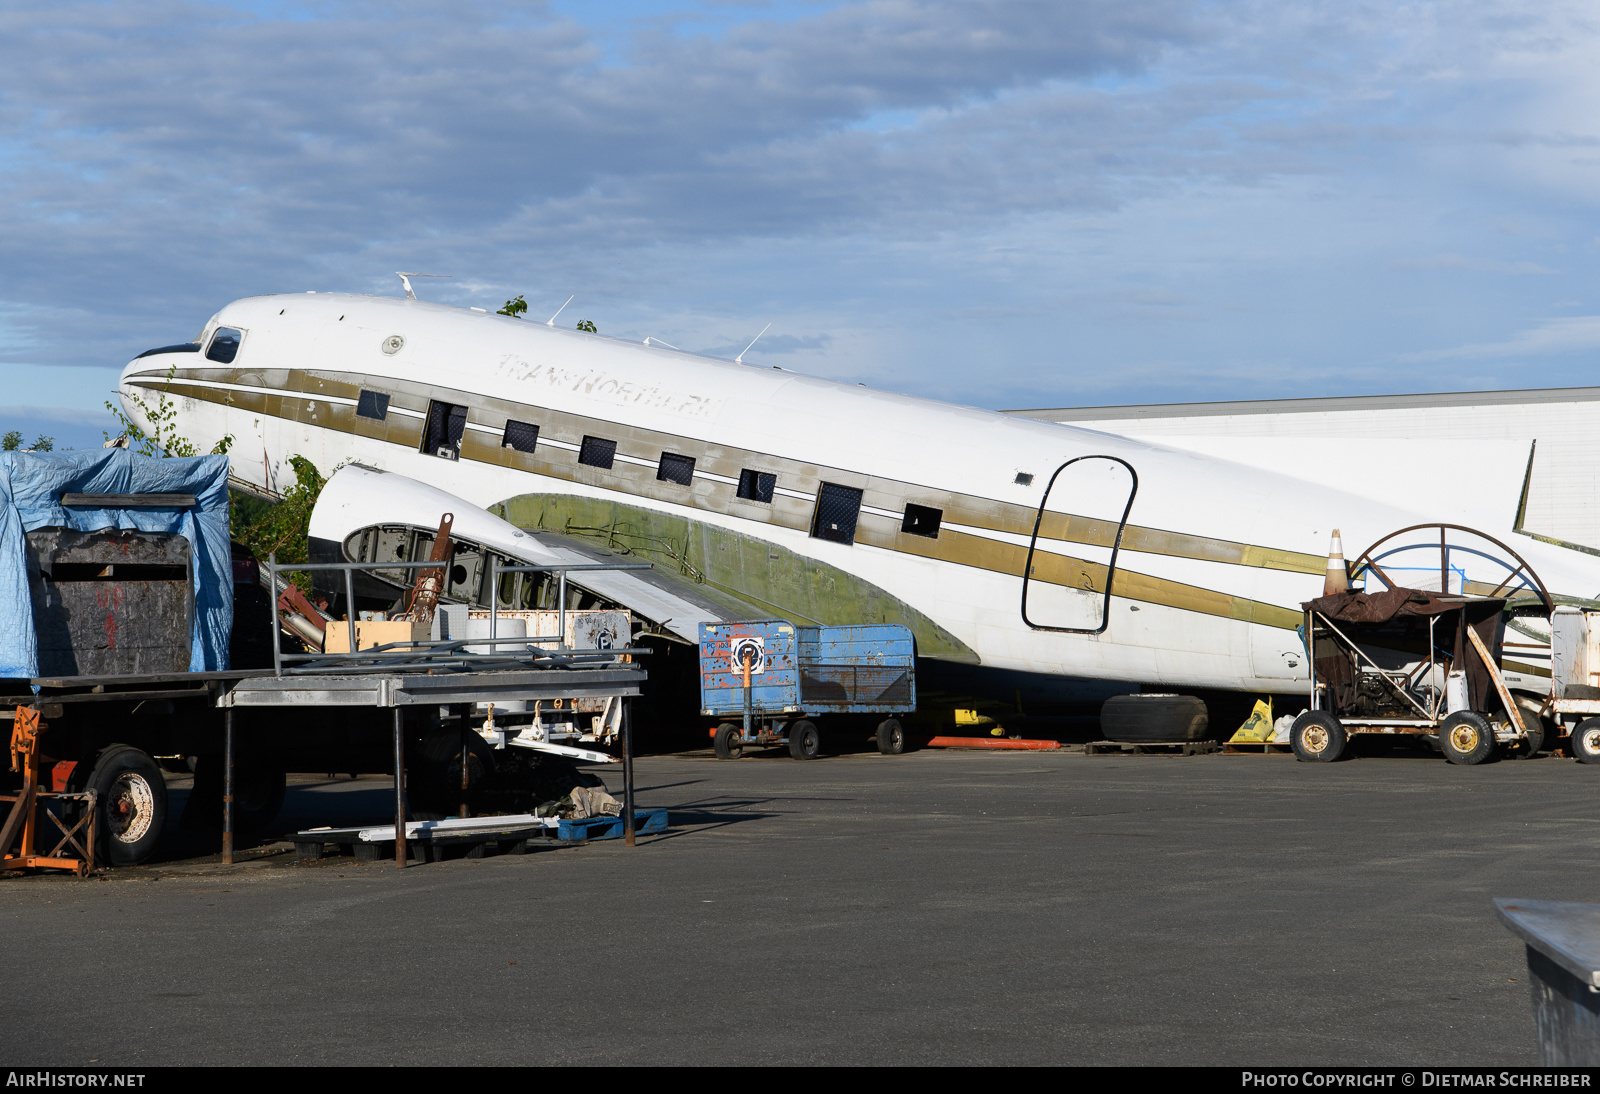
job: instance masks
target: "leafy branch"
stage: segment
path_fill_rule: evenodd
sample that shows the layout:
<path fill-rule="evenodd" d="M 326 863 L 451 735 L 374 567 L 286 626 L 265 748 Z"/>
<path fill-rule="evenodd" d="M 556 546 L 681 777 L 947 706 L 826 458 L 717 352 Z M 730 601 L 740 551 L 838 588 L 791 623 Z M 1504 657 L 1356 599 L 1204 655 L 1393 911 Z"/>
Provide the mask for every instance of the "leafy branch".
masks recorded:
<path fill-rule="evenodd" d="M 284 491 L 280 500 L 273 502 L 240 493 L 233 494 L 230 512 L 230 535 L 233 540 L 248 547 L 257 558 L 263 560 L 275 552 L 281 565 L 308 562 L 307 539 L 311 514 L 326 480 L 310 460 L 299 455 L 288 458 L 296 476 L 296 483 Z M 310 591 L 310 575 L 301 573 L 291 577 L 305 591 Z"/>
<path fill-rule="evenodd" d="M 23 450 L 23 434 L 16 430 L 10 430 L 0 437 L 0 450 L 7 451 Z M 31 447 L 25 451 L 44 452 L 54 451 L 54 437 L 40 434 Z"/>
<path fill-rule="evenodd" d="M 118 420 L 122 427 L 121 437 L 128 439 L 126 445 L 138 454 L 153 458 L 170 457 L 193 457 L 201 454 L 197 446 L 177 431 L 176 419 L 178 408 L 176 400 L 169 397 L 170 386 L 176 374 L 176 364 L 167 370 L 166 381 L 153 403 L 137 392 L 129 392 L 125 397 L 136 406 L 150 424 L 148 432 L 136 423 L 113 401 L 107 400 L 104 405 Z M 227 433 L 211 448 L 211 454 L 227 454 L 235 438 Z M 107 431 L 104 435 L 108 445 L 113 439 Z"/>

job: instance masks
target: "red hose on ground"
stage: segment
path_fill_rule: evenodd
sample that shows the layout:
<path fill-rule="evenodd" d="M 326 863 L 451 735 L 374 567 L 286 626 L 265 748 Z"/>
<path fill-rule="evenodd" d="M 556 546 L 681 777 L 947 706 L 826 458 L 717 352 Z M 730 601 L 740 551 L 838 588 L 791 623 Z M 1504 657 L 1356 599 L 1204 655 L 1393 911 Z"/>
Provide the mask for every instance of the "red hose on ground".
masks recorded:
<path fill-rule="evenodd" d="M 1051 740 L 1021 740 L 989 738 L 937 736 L 928 741 L 928 747 L 1013 750 L 1057 750 L 1061 748 L 1060 742 Z"/>

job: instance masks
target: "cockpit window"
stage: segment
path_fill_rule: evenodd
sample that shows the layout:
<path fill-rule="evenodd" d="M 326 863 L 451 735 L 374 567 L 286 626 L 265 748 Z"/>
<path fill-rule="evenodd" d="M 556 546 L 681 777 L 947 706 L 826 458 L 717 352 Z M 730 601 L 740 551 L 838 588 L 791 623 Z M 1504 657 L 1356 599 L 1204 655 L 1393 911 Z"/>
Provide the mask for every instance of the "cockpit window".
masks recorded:
<path fill-rule="evenodd" d="M 218 328 L 212 337 L 205 355 L 206 359 L 220 363 L 232 363 L 237 355 L 242 338 L 242 331 L 232 328 Z"/>

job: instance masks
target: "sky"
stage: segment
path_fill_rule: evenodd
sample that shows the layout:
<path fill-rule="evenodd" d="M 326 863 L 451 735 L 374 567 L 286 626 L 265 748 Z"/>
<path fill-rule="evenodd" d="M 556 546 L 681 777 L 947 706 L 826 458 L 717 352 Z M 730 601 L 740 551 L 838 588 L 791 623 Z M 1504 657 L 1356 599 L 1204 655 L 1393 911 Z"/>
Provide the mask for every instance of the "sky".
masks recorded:
<path fill-rule="evenodd" d="M 574 294 L 560 321 L 731 358 L 770 322 L 745 361 L 996 409 L 1600 384 L 1600 11 L 1588 3 L 1106 0 L 645 0 L 454 3 L 7 0 L 0 24 L 0 428 L 98 445 L 117 370 L 141 350 L 189 339 L 232 298 L 311 290 L 400 294 L 396 269 L 452 275 L 417 283 L 424 299 L 491 308 L 520 293 L 541 321 Z"/>

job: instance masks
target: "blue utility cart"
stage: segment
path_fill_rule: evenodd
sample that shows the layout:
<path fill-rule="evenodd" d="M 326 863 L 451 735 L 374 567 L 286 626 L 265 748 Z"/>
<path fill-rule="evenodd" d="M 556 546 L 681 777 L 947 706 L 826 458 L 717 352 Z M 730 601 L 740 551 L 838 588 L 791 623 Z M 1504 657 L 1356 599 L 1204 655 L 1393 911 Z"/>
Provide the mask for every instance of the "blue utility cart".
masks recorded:
<path fill-rule="evenodd" d="M 745 747 L 787 745 L 794 759 L 812 759 L 819 753 L 819 734 L 813 719 L 825 715 L 889 715 L 877 724 L 875 738 L 881 753 L 898 754 L 904 750 L 904 731 L 898 716 L 915 710 L 914 640 L 910 629 L 900 624 L 804 626 L 780 619 L 702 624 L 700 628 L 701 714 L 740 721 L 724 721 L 711 731 L 718 757 L 736 759 Z"/>

